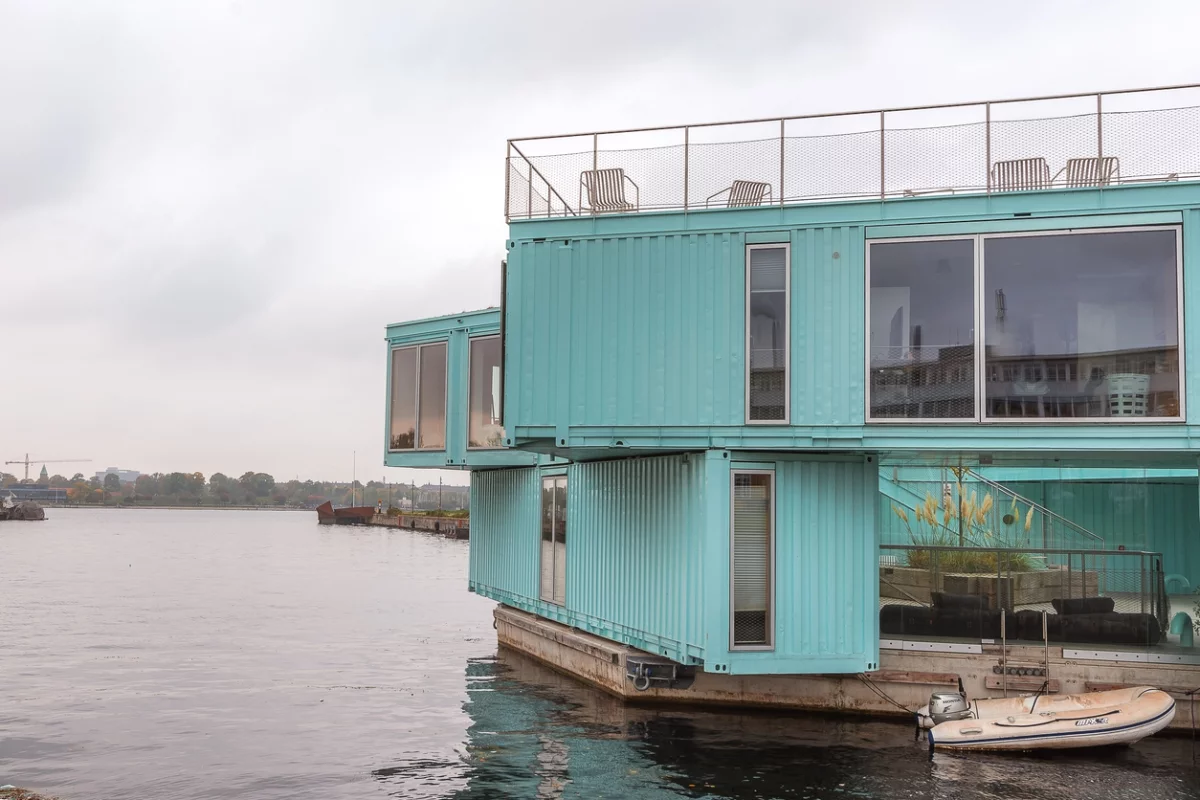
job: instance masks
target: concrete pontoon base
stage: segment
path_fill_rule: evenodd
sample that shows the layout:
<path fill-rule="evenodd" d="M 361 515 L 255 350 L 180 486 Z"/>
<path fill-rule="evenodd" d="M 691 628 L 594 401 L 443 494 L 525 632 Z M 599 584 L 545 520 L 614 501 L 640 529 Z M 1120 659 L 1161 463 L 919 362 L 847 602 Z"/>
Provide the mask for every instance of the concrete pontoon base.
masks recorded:
<path fill-rule="evenodd" d="M 658 682 L 642 692 L 635 689 L 627 671 L 627 658 L 654 658 L 651 654 L 499 604 L 494 611 L 498 643 L 536 659 L 554 669 L 626 701 L 640 703 L 787 709 L 892 716 L 911 714 L 927 703 L 931 692 L 956 688 L 960 679 L 969 697 L 1003 697 L 1006 682 L 1009 696 L 1037 692 L 1046 682 L 1049 693 L 1075 693 L 1138 685 L 1155 686 L 1171 693 L 1179 704 L 1170 730 L 1191 731 L 1195 697 L 1187 693 L 1200 686 L 1200 665 L 1149 663 L 1077 658 L 1079 651 L 1067 649 L 1072 658 L 1064 658 L 1062 646 L 1040 647 L 1009 646 L 1009 664 L 1042 665 L 1048 654 L 1049 676 L 1004 677 L 993 670 L 1001 663 L 1002 648 L 999 644 L 977 647 L 978 652 L 934 652 L 918 649 L 881 649 L 879 671 L 854 675 L 734 675 L 707 673 L 697 668 L 694 682 L 686 689 L 663 688 Z"/>

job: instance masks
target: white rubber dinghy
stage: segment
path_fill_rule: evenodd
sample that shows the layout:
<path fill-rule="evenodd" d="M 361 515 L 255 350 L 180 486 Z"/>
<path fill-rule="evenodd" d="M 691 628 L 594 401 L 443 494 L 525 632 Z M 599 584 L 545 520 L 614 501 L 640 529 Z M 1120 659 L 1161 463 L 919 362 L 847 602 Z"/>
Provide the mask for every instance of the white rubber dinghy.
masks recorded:
<path fill-rule="evenodd" d="M 1175 701 L 1168 693 L 1152 687 L 1132 688 L 1064 696 L 1046 695 L 1008 698 L 970 700 L 970 718 L 937 723 L 929 731 L 931 746 L 948 750 L 1023 750 L 1075 748 L 1134 743 L 1167 727 L 1175 716 Z"/>

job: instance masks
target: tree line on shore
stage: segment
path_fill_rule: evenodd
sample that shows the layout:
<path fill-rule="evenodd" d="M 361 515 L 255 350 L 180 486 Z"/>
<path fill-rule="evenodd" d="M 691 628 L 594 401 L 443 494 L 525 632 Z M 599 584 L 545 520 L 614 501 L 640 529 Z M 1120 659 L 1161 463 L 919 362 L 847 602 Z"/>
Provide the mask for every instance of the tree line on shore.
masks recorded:
<path fill-rule="evenodd" d="M 200 473 L 171 472 L 140 475 L 135 481 L 123 482 L 116 474 L 87 478 L 80 472 L 72 476 L 54 475 L 37 485 L 65 490 L 70 503 L 102 505 L 211 506 L 237 506 L 313 508 L 328 500 L 337 506 L 366 505 L 397 509 L 438 510 L 452 511 L 467 508 L 469 487 L 452 485 L 387 483 L 381 481 L 327 482 L 297 479 L 279 482 L 270 474 L 248 471 L 237 478 L 217 472 L 207 477 Z M 21 483 L 16 476 L 0 472 L 0 486 L 6 487 Z"/>

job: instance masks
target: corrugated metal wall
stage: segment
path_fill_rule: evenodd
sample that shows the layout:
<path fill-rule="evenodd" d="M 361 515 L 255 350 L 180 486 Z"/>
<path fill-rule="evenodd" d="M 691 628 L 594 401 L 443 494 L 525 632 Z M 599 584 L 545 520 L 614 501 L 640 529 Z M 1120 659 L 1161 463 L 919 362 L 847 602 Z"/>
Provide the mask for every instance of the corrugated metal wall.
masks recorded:
<path fill-rule="evenodd" d="M 878 577 L 873 507 L 863 502 L 866 492 L 877 493 L 874 469 L 863 463 L 781 461 L 777 470 L 780 494 L 777 574 L 781 577 L 777 594 L 779 629 L 778 651 L 783 655 L 794 654 L 817 660 L 855 658 L 878 663 L 877 607 Z"/>
<path fill-rule="evenodd" d="M 506 386 L 513 426 L 573 425 L 708 426 L 744 424 L 745 360 L 745 238 L 741 232 L 715 232 L 517 243 L 509 258 L 507 348 L 509 369 Z M 777 238 L 792 244 L 791 317 L 793 424 L 852 424 L 863 422 L 863 333 L 860 321 L 864 312 L 861 226 L 798 229 Z"/>
<path fill-rule="evenodd" d="M 568 609 L 600 634 L 676 658 L 703 654 L 703 588 L 704 482 L 703 457 L 686 455 L 573 464 L 568 471 Z"/>
<path fill-rule="evenodd" d="M 777 460 L 773 462 L 732 462 L 731 468 L 774 466 L 777 480 L 775 566 L 775 647 L 769 652 L 727 651 L 718 655 L 716 641 L 728 642 L 728 619 L 710 621 L 709 663 L 733 674 L 853 673 L 878 667 L 878 542 L 875 523 L 875 501 L 878 494 L 878 471 L 875 464 L 863 458 L 852 460 Z M 720 578 L 719 591 L 728 591 L 728 562 L 722 571 L 713 570 Z M 723 535 L 728 549 L 728 520 L 715 530 Z"/>
<path fill-rule="evenodd" d="M 792 233 L 791 341 L 792 345 L 792 422 L 797 425 L 831 425 L 862 424 L 865 419 L 865 395 L 864 391 L 865 351 L 864 326 L 860 321 L 865 319 L 865 278 L 862 228 L 857 226 L 806 228 Z"/>
<path fill-rule="evenodd" d="M 685 455 L 574 464 L 568 468 L 566 605 L 559 607 L 541 601 L 538 596 L 541 471 L 532 468 L 472 472 L 470 585 L 474 591 L 504 603 L 618 641 L 686 662 L 703 656 L 703 457 Z"/>
<path fill-rule="evenodd" d="M 538 603 L 538 577 L 540 533 L 540 474 L 537 468 L 520 468 L 477 471 L 471 473 L 470 500 L 471 528 L 469 570 L 469 582 L 471 589 L 494 599 L 536 612 Z"/>

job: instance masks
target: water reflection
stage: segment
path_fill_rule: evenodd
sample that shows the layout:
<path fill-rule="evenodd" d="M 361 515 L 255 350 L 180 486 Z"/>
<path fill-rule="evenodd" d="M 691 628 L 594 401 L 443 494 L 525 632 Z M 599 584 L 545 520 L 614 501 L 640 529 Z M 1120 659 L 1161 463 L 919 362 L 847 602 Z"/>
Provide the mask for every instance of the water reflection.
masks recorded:
<path fill-rule="evenodd" d="M 958 756 L 939 753 L 931 757 L 906 724 L 807 715 L 718 713 L 686 709 L 651 709 L 626 706 L 605 694 L 584 687 L 519 654 L 501 649 L 496 657 L 467 662 L 467 698 L 462 708 L 471 720 L 460 763 L 419 763 L 376 771 L 375 777 L 403 797 L 454 768 L 460 787 L 447 795 L 458 800 L 502 798 L 734 798 L 1011 798 L 1192 798 L 1200 795 L 1189 739 L 1158 739 L 1125 749 L 1030 756 Z"/>

